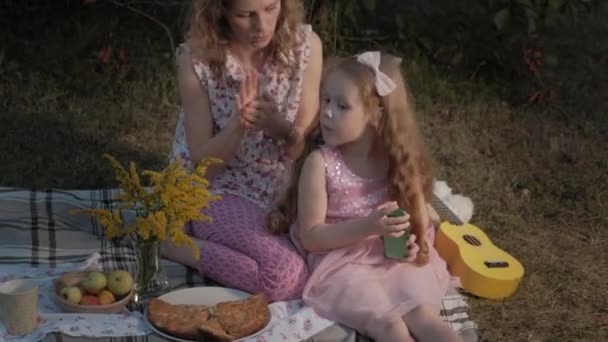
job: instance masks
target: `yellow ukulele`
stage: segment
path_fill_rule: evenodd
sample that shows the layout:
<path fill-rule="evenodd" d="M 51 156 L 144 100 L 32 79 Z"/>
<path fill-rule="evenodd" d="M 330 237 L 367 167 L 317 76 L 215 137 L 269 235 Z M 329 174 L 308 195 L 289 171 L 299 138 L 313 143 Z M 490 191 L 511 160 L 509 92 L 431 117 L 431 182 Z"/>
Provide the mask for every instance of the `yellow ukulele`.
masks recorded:
<path fill-rule="evenodd" d="M 504 299 L 510 296 L 516 291 L 524 273 L 524 269 L 520 262 L 504 251 L 493 244 L 485 233 L 478 227 L 461 221 L 434 193 L 431 202 L 441 217 L 448 222 L 442 222 L 436 235 L 435 247 L 439 254 L 448 264 L 452 274 L 459 277 L 463 289 L 471 294 L 488 299 Z"/>

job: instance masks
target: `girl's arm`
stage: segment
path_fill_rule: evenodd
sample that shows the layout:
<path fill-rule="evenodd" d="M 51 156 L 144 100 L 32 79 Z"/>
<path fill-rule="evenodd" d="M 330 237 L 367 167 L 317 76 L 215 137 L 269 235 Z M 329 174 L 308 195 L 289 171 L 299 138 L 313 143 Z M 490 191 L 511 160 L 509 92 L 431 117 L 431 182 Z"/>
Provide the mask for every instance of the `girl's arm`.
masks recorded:
<path fill-rule="evenodd" d="M 179 58 L 178 81 L 179 91 L 184 112 L 184 123 L 191 161 L 196 164 L 205 158 L 212 157 L 220 158 L 226 163 L 235 156 L 245 129 L 240 125 L 238 120 L 230 120 L 229 124 L 214 136 L 213 129 L 214 124 L 210 108 L 210 102 L 207 91 L 196 75 L 190 54 L 184 53 Z M 211 167 L 207 173 L 209 177 L 216 175 L 222 169 L 217 167 Z"/>
<path fill-rule="evenodd" d="M 306 250 L 312 253 L 324 252 L 333 249 L 340 248 L 359 241 L 373 234 L 372 224 L 367 217 L 334 224 L 325 224 L 327 209 L 327 196 L 325 178 L 325 159 L 319 150 L 315 150 L 305 160 L 300 178 L 298 189 L 298 226 L 301 243 Z"/>

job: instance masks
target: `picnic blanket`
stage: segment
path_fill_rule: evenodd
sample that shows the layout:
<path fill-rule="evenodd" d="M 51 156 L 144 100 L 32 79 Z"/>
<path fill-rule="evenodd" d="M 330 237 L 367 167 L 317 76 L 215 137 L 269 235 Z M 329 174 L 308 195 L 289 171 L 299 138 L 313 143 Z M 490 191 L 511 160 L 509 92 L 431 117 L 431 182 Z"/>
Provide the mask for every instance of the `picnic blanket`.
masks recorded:
<path fill-rule="evenodd" d="M 134 273 L 136 263 L 135 254 L 127 244 L 121 244 L 103 239 L 103 228 L 93 219 L 87 216 L 71 215 L 69 211 L 75 208 L 113 208 L 120 203 L 115 199 L 119 189 L 77 190 L 61 190 L 57 189 L 35 190 L 0 187 L 0 273 L 3 266 L 19 264 L 29 268 L 52 269 L 70 264 L 78 265 L 87 262 L 95 252 L 99 254 L 98 265 L 102 270 L 126 269 Z M 296 301 L 277 303 L 277 315 L 281 314 L 277 331 L 269 331 L 259 335 L 255 340 L 264 341 L 284 340 L 282 335 L 289 334 L 285 340 L 303 340 L 312 342 L 329 341 L 368 341 L 353 330 L 328 321 L 324 327 L 324 320 L 316 315 L 313 310 Z M 455 291 L 447 295 L 443 301 L 442 318 L 467 341 L 475 341 L 479 340 L 476 323 L 469 317 L 469 310 L 464 297 Z M 170 281 L 171 289 L 204 285 L 205 281 L 194 269 L 163 259 L 163 267 Z M 120 341 L 166 341 L 156 334 L 147 334 L 142 336 L 134 336 L 94 338 L 95 341 L 105 340 Z M 44 341 L 78 341 L 90 339 L 74 334 L 55 332 L 44 337 Z M 305 334 L 311 322 L 319 323 L 318 330 L 312 335 Z M 143 312 L 143 307 L 131 304 L 129 308 L 136 312 Z M 126 220 L 133 219 L 135 215 L 127 213 Z"/>

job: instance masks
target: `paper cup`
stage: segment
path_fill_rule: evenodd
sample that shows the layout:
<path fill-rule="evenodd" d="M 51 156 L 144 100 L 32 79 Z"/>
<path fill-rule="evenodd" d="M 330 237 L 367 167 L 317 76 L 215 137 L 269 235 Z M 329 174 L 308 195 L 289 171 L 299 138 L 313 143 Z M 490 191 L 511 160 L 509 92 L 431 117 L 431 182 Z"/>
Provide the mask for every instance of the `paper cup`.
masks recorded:
<path fill-rule="evenodd" d="M 38 285 L 35 280 L 25 279 L 14 279 L 0 284 L 0 318 L 9 334 L 18 336 L 28 334 L 35 330 L 38 324 Z"/>

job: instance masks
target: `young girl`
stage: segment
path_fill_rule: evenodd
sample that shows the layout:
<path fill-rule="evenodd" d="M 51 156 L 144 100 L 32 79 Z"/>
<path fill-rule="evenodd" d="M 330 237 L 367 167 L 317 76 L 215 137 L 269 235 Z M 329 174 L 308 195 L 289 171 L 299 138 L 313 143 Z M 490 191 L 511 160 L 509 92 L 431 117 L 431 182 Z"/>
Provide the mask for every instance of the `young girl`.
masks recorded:
<path fill-rule="evenodd" d="M 354 328 L 378 341 L 412 341 L 412 336 L 421 341 L 460 341 L 459 336 L 440 319 L 439 311 L 450 280 L 445 263 L 433 248 L 434 235 L 426 205 L 431 186 L 429 164 L 416 128 L 398 58 L 374 52 L 366 53 L 339 61 L 329 68 L 322 83 L 320 118 L 320 136 L 310 136 L 308 148 L 309 155 L 295 163 L 293 183 L 279 212 L 270 217 L 271 228 L 276 232 L 291 229 L 292 237 L 308 254 L 308 261 L 312 274 L 304 290 L 303 299 L 321 315 Z M 410 259 L 400 261 L 384 258 L 382 235 L 400 235 L 405 229 L 413 232 L 409 242 Z M 399 207 L 405 209 L 410 216 L 390 217 L 386 215 Z"/>

